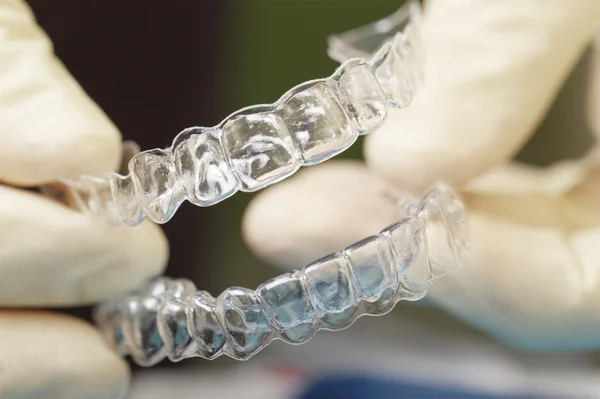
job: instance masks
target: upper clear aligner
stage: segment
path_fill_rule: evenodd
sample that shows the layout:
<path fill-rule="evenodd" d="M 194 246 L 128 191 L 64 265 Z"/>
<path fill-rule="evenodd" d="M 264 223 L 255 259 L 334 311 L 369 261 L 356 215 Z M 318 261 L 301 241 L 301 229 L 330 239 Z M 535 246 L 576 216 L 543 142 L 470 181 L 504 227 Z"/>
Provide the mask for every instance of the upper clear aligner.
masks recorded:
<path fill-rule="evenodd" d="M 173 280 L 162 277 L 141 291 L 99 306 L 95 311 L 95 320 L 110 343 L 123 355 L 130 355 L 139 365 L 150 366 L 167 357 L 174 362 L 189 357 L 215 358 L 223 354 L 239 360 L 247 360 L 276 338 L 294 344 L 306 343 L 319 329 L 338 330 L 348 327 L 359 317 L 366 315 L 381 315 L 389 312 L 399 300 L 417 300 L 424 296 L 432 280 L 460 268 L 462 252 L 466 245 L 466 212 L 463 200 L 449 187 L 438 182 L 414 208 L 413 214 L 386 228 L 380 233 L 360 241 L 339 252 L 313 262 L 301 270 L 281 275 L 260 285 L 256 291 L 238 287 L 228 288 L 215 299 L 206 291 L 197 291 L 193 283 L 185 279 Z"/>
<path fill-rule="evenodd" d="M 247 107 L 234 113 L 214 127 L 193 127 L 180 132 L 169 149 L 157 149 L 140 152 L 128 163 L 129 174 L 108 173 L 102 178 L 83 176 L 77 181 L 65 180 L 67 194 L 80 209 L 106 219 L 112 224 L 138 225 L 147 217 L 158 224 L 168 222 L 185 198 L 197 206 L 211 206 L 232 195 L 238 190 L 252 192 L 273 184 L 293 174 L 302 166 L 317 164 L 337 155 L 352 145 L 359 135 L 374 131 L 385 122 L 389 108 L 403 108 L 409 105 L 422 82 L 423 48 L 420 37 L 420 7 L 418 1 L 410 1 L 394 15 L 369 25 L 330 38 L 329 56 L 343 63 L 331 77 L 302 83 L 289 91 L 273 104 Z"/>

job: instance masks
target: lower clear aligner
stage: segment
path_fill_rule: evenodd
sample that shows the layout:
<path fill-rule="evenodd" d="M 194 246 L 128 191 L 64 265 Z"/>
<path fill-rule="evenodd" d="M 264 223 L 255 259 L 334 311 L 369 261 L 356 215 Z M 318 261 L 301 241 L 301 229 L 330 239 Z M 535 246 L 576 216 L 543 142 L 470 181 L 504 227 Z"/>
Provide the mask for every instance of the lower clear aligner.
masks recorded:
<path fill-rule="evenodd" d="M 416 213 L 386 228 L 381 232 L 310 264 L 301 270 L 281 275 L 260 285 L 256 291 L 237 287 L 229 288 L 216 298 L 204 291 L 197 292 L 193 283 L 183 279 L 160 278 L 138 293 L 101 305 L 95 309 L 95 320 L 107 338 L 121 355 L 131 355 L 135 362 L 143 366 L 152 366 L 167 357 L 173 362 L 189 357 L 215 358 L 223 354 L 238 360 L 247 360 L 276 338 L 295 345 L 306 342 L 319 330 L 340 330 L 349 326 L 360 316 L 387 314 L 399 300 L 416 301 L 425 295 L 432 280 L 461 267 L 461 254 L 466 244 L 466 210 L 460 197 L 447 185 L 437 183 L 415 207 Z"/>
<path fill-rule="evenodd" d="M 73 205 L 82 210 L 107 220 L 112 224 L 138 225 L 147 217 L 156 223 L 167 223 L 184 200 L 199 206 L 212 206 L 239 191 L 256 191 L 291 176 L 301 167 L 320 163 L 340 153 L 352 145 L 359 135 L 374 131 L 385 122 L 389 108 L 403 108 L 409 105 L 421 83 L 424 58 L 420 30 L 420 9 L 417 0 L 410 0 L 401 10 L 382 21 L 330 38 L 330 55 L 343 63 L 331 77 L 307 82 L 293 88 L 273 104 L 248 107 L 229 116 L 218 125 L 210 128 L 194 127 L 185 130 L 178 135 L 170 148 L 149 150 L 138 153 L 128 163 L 128 175 L 109 173 L 101 178 L 85 176 L 76 181 L 62 180 Z M 387 35 L 375 53 L 357 51 L 357 44 L 365 37 L 381 39 Z M 347 58 L 359 55 L 365 58 Z"/>

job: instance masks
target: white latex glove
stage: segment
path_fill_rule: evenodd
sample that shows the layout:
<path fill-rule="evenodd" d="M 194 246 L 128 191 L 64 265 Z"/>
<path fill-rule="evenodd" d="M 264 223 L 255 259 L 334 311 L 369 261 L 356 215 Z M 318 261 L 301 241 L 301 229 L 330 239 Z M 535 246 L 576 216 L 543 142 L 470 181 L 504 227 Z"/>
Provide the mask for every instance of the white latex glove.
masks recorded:
<path fill-rule="evenodd" d="M 18 310 L 23 307 L 48 307 L 84 305 L 104 299 L 133 288 L 151 276 L 162 272 L 168 253 L 167 243 L 159 228 L 149 223 L 134 229 L 114 229 L 32 192 L 17 188 L 44 184 L 62 177 L 76 177 L 84 173 L 99 174 L 116 169 L 120 162 L 121 140 L 118 130 L 89 98 L 54 55 L 50 41 L 37 25 L 28 7 L 21 0 L 1 0 L 0 5 L 0 182 L 0 287 L 0 308 L 16 308 L 11 310 L 0 310 L 0 394 L 1 398 L 116 398 L 125 391 L 129 375 L 126 363 L 111 352 L 95 329 L 76 319 L 46 312 Z"/>
<path fill-rule="evenodd" d="M 356 162 L 331 162 L 307 170 L 290 180 L 265 191 L 256 198 L 245 215 L 244 232 L 248 245 L 263 258 L 287 268 L 297 267 L 377 231 L 397 218 L 396 209 L 381 193 L 393 189 L 420 191 L 436 180 L 448 180 L 461 186 L 470 211 L 471 249 L 464 258 L 465 269 L 435 281 L 429 298 L 462 319 L 504 341 L 522 347 L 549 350 L 600 349 L 600 154 L 544 169 L 509 163 L 510 159 L 526 143 L 600 25 L 600 4 L 599 0 L 430 0 L 426 5 L 424 20 L 427 52 L 426 85 L 409 108 L 392 114 L 384 127 L 367 138 L 365 152 L 368 167 Z M 598 98 L 590 111 L 597 120 L 596 133 L 600 138 L 600 102 Z"/>

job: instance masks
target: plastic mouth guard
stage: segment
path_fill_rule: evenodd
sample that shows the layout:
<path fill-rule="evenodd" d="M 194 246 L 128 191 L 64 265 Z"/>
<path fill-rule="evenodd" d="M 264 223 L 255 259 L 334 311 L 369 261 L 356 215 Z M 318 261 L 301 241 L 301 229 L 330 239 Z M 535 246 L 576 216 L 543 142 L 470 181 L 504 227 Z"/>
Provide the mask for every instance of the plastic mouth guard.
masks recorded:
<path fill-rule="evenodd" d="M 112 224 L 138 225 L 147 217 L 158 224 L 168 222 L 184 200 L 203 207 L 214 205 L 239 191 L 253 192 L 289 177 L 301 167 L 317 164 L 335 156 L 353 144 L 359 135 L 373 132 L 384 123 L 390 108 L 403 108 L 409 105 L 422 82 L 424 52 L 420 36 L 420 4 L 416 1 L 410 1 L 393 15 L 371 24 L 329 38 L 329 55 L 343 64 L 328 78 L 309 81 L 292 88 L 273 104 L 251 106 L 235 112 L 213 127 L 190 127 L 177 135 L 171 147 L 140 152 L 131 157 L 125 174 L 109 173 L 102 177 L 83 176 L 77 180 L 62 180 L 69 202 L 81 210 L 106 219 Z"/>
<path fill-rule="evenodd" d="M 260 285 L 255 291 L 238 287 L 228 288 L 215 299 L 206 291 L 198 291 L 190 280 L 159 278 L 140 291 L 99 306 L 95 313 L 95 320 L 106 337 L 121 355 L 130 355 L 139 365 L 150 366 L 167 357 L 174 362 L 189 357 L 215 358 L 223 354 L 239 360 L 247 360 L 276 338 L 295 345 L 307 342 L 319 329 L 338 330 L 346 328 L 363 315 L 385 315 L 401 300 L 416 301 L 425 295 L 432 280 L 459 268 L 466 235 L 466 210 L 463 202 L 453 190 L 444 184 L 436 184 L 418 204 L 406 204 L 404 211 L 412 209 L 412 214 L 389 226 L 380 233 L 362 240 L 340 251 L 315 261 L 299 271 L 283 274 Z"/>

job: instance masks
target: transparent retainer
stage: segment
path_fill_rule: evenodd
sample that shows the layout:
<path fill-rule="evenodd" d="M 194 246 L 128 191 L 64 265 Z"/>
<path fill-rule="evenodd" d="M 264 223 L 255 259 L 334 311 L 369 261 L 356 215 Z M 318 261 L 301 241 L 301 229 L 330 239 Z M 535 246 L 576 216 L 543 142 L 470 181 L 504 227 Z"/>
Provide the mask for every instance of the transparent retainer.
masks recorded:
<path fill-rule="evenodd" d="M 404 204 L 404 210 L 411 209 L 414 213 L 387 227 L 381 233 L 364 239 L 339 252 L 324 257 L 297 271 L 283 274 L 260 285 L 255 291 L 238 287 L 229 288 L 215 298 L 205 291 L 198 291 L 191 281 L 180 279 L 159 278 L 140 291 L 96 307 L 95 320 L 108 340 L 121 355 L 130 355 L 139 365 L 150 366 L 167 357 L 174 362 L 190 357 L 213 359 L 223 354 L 238 360 L 247 360 L 277 338 L 293 345 L 307 342 L 319 330 L 342 330 L 363 315 L 385 315 L 401 300 L 415 301 L 425 296 L 432 280 L 459 268 L 466 237 L 466 210 L 463 202 L 451 188 L 443 184 L 436 184 L 418 204 Z"/>
<path fill-rule="evenodd" d="M 374 131 L 384 123 L 390 108 L 403 108 L 409 105 L 422 82 L 423 50 L 420 35 L 420 7 L 418 1 L 410 1 L 395 14 L 377 22 L 330 38 L 329 55 L 343 63 L 332 76 L 303 83 L 290 90 L 273 104 L 251 106 L 235 112 L 215 127 L 192 127 L 180 132 L 170 148 L 144 151 L 133 155 L 124 174 L 109 173 L 102 177 L 83 176 L 77 180 L 61 180 L 61 187 L 53 186 L 53 192 L 60 191 L 70 204 L 85 212 L 104 218 L 114 225 L 137 225 L 147 217 L 156 223 L 166 223 L 185 199 L 201 207 L 214 205 L 238 191 L 253 192 L 289 177 L 301 167 L 320 163 L 342 152 L 354 143 L 358 136 Z"/>

